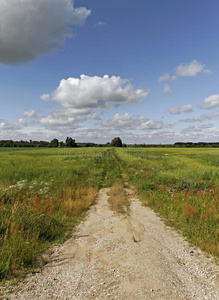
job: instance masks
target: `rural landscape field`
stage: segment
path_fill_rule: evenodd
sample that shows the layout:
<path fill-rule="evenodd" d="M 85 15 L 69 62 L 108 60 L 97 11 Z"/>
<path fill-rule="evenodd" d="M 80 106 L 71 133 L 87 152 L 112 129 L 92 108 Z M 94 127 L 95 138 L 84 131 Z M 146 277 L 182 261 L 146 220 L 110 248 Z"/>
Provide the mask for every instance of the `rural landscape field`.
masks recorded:
<path fill-rule="evenodd" d="M 219 256 L 219 193 L 218 189 L 219 183 L 218 171 L 219 161 L 218 149 L 208 148 L 191 149 L 185 148 L 110 148 L 48 148 L 44 149 L 36 148 L 0 148 L 0 212 L 1 216 L 0 233 L 0 276 L 1 280 L 24 274 L 27 270 L 31 270 L 46 263 L 42 253 L 53 243 L 59 243 L 65 241 L 72 229 L 83 217 L 88 208 L 94 203 L 97 192 L 103 187 L 111 187 L 116 183 L 123 187 L 132 187 L 140 197 L 144 205 L 151 207 L 166 220 L 167 224 L 177 228 L 195 245 L 217 257 Z"/>

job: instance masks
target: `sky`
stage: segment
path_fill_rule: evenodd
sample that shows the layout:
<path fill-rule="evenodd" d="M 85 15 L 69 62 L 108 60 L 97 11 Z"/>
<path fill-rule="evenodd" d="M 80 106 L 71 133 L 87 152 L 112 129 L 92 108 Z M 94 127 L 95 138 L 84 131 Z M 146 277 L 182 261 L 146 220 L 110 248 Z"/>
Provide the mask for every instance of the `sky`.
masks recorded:
<path fill-rule="evenodd" d="M 55 138 L 63 142 L 68 136 L 80 142 L 106 143 L 119 136 L 124 143 L 167 144 L 178 142 L 219 142 L 219 20 L 218 16 L 219 0 L 80 0 L 0 0 L 0 139 L 25 140 L 41 140 L 50 141 Z"/>

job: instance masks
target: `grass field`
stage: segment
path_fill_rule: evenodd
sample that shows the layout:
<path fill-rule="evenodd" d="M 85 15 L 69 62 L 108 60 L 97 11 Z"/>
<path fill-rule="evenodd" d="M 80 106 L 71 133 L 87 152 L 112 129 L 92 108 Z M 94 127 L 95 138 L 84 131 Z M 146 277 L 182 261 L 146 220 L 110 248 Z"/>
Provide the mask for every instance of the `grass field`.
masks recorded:
<path fill-rule="evenodd" d="M 219 257 L 219 149 L 200 149 L 173 148 L 135 149 L 130 148 L 117 150 L 117 155 L 124 166 L 124 170 L 128 176 L 128 180 L 137 190 L 144 204 L 149 206 L 165 218 L 168 224 L 180 229 L 187 238 L 194 244 L 199 246 L 204 250 Z"/>
<path fill-rule="evenodd" d="M 50 244 L 64 241 L 75 224 L 83 217 L 83 213 L 94 203 L 97 191 L 102 187 L 109 187 L 115 183 L 124 184 L 124 177 L 138 192 L 143 202 L 151 207 L 165 218 L 169 224 L 179 228 L 194 244 L 219 257 L 219 190 L 219 154 L 217 149 L 152 148 L 148 149 L 122 148 L 69 148 L 51 149 L 0 148 L 0 258 L 0 278 L 4 279 L 12 276 L 18 276 L 33 267 L 39 265 L 40 255 Z"/>
<path fill-rule="evenodd" d="M 80 149 L 71 148 L 59 149 L 4 149 L 0 148 L 0 255 L 1 259 L 0 264 L 0 279 L 10 276 L 17 276 L 29 267 L 33 266 L 42 251 L 51 243 L 63 241 L 67 236 L 71 229 L 89 207 L 94 202 L 97 191 L 103 186 L 111 186 L 114 180 L 120 176 L 120 171 L 119 167 L 115 162 L 115 157 L 111 153 L 109 158 L 109 150 L 100 148 L 92 150 L 88 148 Z"/>

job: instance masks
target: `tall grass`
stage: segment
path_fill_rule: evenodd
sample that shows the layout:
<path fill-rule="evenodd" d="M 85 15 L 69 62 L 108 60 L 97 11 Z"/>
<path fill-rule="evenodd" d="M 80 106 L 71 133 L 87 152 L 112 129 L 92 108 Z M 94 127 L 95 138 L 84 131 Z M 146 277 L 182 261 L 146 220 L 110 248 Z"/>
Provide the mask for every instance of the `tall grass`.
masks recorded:
<path fill-rule="evenodd" d="M 38 264 L 40 253 L 52 243 L 64 241 L 72 228 L 80 219 L 95 200 L 96 193 L 100 188 L 113 186 L 111 198 L 115 200 L 118 211 L 129 205 L 123 203 L 124 198 L 117 197 L 124 193 L 122 186 L 124 176 L 136 188 L 144 203 L 163 215 L 170 224 L 180 228 L 191 241 L 205 250 L 219 256 L 219 183 L 218 172 L 219 160 L 218 149 L 170 149 L 164 148 L 148 149 L 117 149 L 95 148 L 65 149 L 0 149 L 0 272 L 0 279 L 18 276 Z M 116 181 L 118 185 L 113 185 Z"/>
<path fill-rule="evenodd" d="M 219 154 L 218 149 L 177 149 L 157 148 L 148 150 L 146 149 L 123 149 L 117 150 L 117 155 L 124 161 L 123 168 L 128 176 L 130 182 L 137 190 L 140 195 L 143 202 L 151 207 L 166 219 L 167 223 L 174 226 L 182 231 L 192 243 L 199 246 L 204 250 L 219 257 L 219 178 L 218 174 L 219 160 Z"/>
<path fill-rule="evenodd" d="M 105 149 L 95 149 L 91 151 L 87 149 L 21 149 L 23 150 L 0 149 L 0 255 L 1 259 L 0 264 L 0 279 L 13 276 L 18 276 L 22 274 L 31 267 L 36 266 L 39 261 L 39 254 L 52 243 L 63 241 L 67 236 L 70 231 L 83 214 L 95 200 L 96 193 L 105 181 L 106 174 L 110 173 L 108 165 L 113 164 L 106 159 Z"/>

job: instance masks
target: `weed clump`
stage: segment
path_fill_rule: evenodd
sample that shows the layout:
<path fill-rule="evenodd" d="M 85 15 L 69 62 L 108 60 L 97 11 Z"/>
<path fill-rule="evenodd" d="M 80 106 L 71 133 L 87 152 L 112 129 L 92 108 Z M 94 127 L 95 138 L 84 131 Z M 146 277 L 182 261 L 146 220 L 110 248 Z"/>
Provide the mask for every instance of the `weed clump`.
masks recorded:
<path fill-rule="evenodd" d="M 127 198 L 125 191 L 122 185 L 118 183 L 114 183 L 112 187 L 110 189 L 109 194 L 108 192 L 109 197 L 108 201 L 112 210 L 123 214 L 128 212 L 129 210 L 130 202 Z"/>

